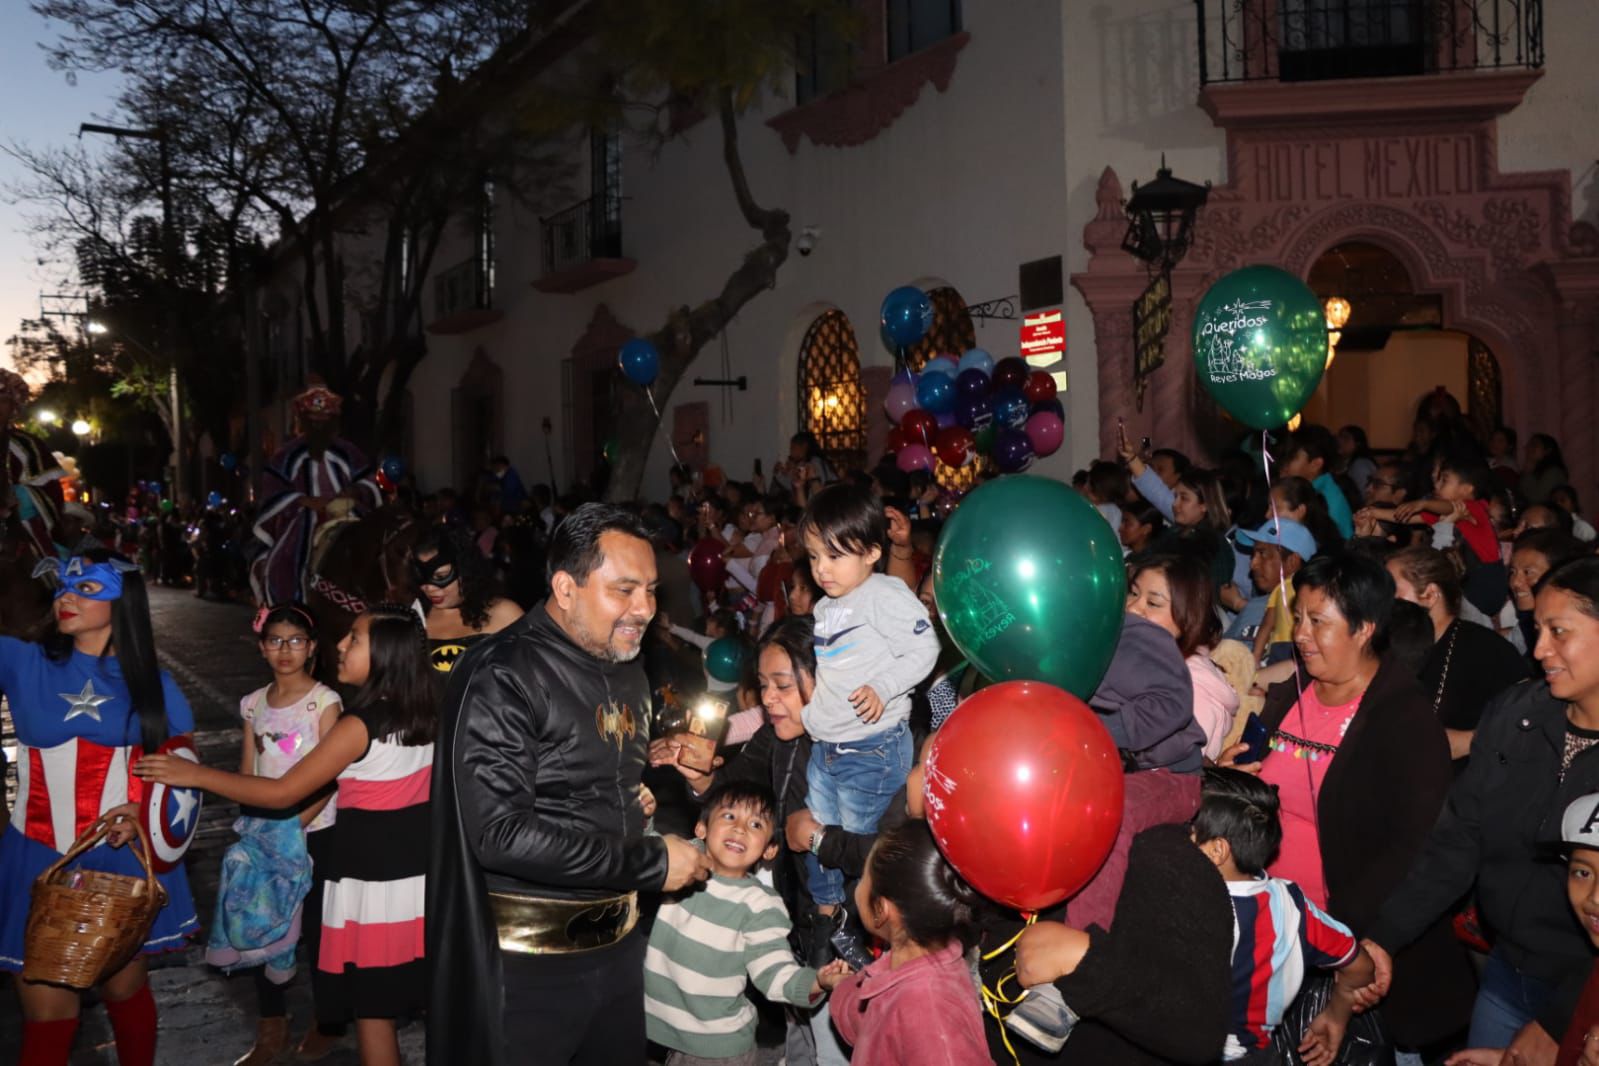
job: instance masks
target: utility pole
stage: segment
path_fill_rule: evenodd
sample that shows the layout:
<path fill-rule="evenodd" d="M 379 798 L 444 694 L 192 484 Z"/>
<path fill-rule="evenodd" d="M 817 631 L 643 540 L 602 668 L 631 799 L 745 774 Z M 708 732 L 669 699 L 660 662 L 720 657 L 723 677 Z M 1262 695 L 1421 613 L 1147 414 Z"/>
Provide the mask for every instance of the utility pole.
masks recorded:
<path fill-rule="evenodd" d="M 169 386 L 173 448 L 173 498 L 181 503 L 186 500 L 187 467 L 184 452 L 179 378 L 177 366 L 178 346 L 177 278 L 179 259 L 173 200 L 173 180 L 169 140 L 164 128 L 138 129 L 81 122 L 78 136 L 88 133 L 111 136 L 120 140 L 125 138 L 155 141 L 158 145 L 162 218 L 163 348 L 170 363 Z"/>

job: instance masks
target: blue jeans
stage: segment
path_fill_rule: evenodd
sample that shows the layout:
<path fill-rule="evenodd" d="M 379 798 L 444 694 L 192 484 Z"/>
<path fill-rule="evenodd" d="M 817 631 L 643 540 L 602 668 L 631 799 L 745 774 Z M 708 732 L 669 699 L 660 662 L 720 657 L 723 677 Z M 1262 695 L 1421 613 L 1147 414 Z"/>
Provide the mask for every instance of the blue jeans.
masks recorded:
<path fill-rule="evenodd" d="M 848 833 L 873 833 L 890 801 L 907 779 L 914 755 L 909 725 L 903 721 L 882 732 L 857 741 L 834 743 L 817 741 L 812 747 L 807 770 L 808 795 L 807 804 L 814 818 L 823 826 L 839 826 Z M 806 855 L 807 889 L 817 905 L 835 905 L 844 902 L 844 878 L 842 872 L 822 867 L 814 855 Z"/>
<path fill-rule="evenodd" d="M 1483 971 L 1471 1019 L 1467 1048 L 1503 1048 L 1508 1046 L 1518 1031 L 1527 1023 L 1533 1021 L 1546 1004 L 1553 990 L 1552 982 L 1518 972 L 1496 948 L 1489 956 Z M 1551 1034 L 1558 1041 L 1561 1035 Z"/>

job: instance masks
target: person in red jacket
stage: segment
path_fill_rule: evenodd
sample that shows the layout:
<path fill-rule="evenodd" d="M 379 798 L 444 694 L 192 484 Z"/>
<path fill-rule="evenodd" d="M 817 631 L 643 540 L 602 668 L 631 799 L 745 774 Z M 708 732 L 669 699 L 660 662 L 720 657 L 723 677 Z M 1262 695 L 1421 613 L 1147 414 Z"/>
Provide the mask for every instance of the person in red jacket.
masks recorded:
<path fill-rule="evenodd" d="M 964 959 L 967 937 L 971 937 L 974 893 L 940 854 L 925 821 L 911 821 L 880 834 L 856 890 L 856 904 L 866 929 L 889 946 L 886 953 L 835 988 L 830 1007 L 833 1025 L 854 1050 L 851 1061 L 859 1066 L 959 1066 L 991 1062 L 985 1042 L 977 989 Z"/>

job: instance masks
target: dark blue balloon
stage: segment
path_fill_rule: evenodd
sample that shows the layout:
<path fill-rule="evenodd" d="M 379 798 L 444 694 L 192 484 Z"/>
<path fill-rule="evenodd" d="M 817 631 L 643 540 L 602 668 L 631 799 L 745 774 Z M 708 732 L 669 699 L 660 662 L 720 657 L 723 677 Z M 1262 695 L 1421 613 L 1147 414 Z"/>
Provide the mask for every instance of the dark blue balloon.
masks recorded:
<path fill-rule="evenodd" d="M 163 495 L 163 485 L 161 481 L 153 480 L 148 483 L 148 490 L 158 496 Z"/>
<path fill-rule="evenodd" d="M 919 407 L 936 415 L 951 411 L 954 407 L 957 397 L 957 385 L 947 376 L 940 373 L 924 374 L 916 384 L 916 396 Z"/>
<path fill-rule="evenodd" d="M 992 398 L 992 404 L 995 423 L 1000 427 L 1021 428 L 1030 414 L 1029 404 L 1020 389 L 1007 388 L 997 391 Z"/>
<path fill-rule="evenodd" d="M 402 458 L 390 455 L 382 460 L 380 468 L 386 477 L 392 482 L 398 483 L 404 477 L 406 470 L 406 464 Z"/>
<path fill-rule="evenodd" d="M 656 346 L 645 338 L 634 337 L 622 345 L 619 355 L 619 366 L 631 382 L 646 388 L 655 381 L 659 372 L 660 357 Z"/>
<path fill-rule="evenodd" d="M 999 470 L 1004 473 L 1017 473 L 1025 470 L 1032 465 L 1035 455 L 1033 447 L 1025 433 L 1020 430 L 1005 428 L 997 433 L 993 451 L 993 456 Z"/>
<path fill-rule="evenodd" d="M 222 452 L 218 458 L 219 464 L 223 470 L 230 473 L 234 471 L 239 463 L 236 455 L 230 452 Z"/>
<path fill-rule="evenodd" d="M 990 377 L 977 368 L 970 368 L 961 372 L 956 379 L 956 386 L 962 396 L 986 396 L 991 392 Z"/>
<path fill-rule="evenodd" d="M 206 506 L 213 509 L 221 507 L 225 501 L 222 495 L 219 491 L 213 490 L 207 494 L 206 501 Z"/>
<path fill-rule="evenodd" d="M 955 412 L 958 423 L 974 432 L 989 425 L 993 419 L 992 407 L 988 396 L 961 396 L 957 402 Z"/>
<path fill-rule="evenodd" d="M 1059 397 L 1052 397 L 1049 399 L 1041 401 L 1032 405 L 1030 413 L 1037 413 L 1041 411 L 1054 411 L 1063 421 L 1066 417 L 1064 406 Z"/>
<path fill-rule="evenodd" d="M 917 344 L 933 325 L 934 312 L 931 300 L 922 289 L 912 286 L 902 286 L 891 291 L 884 299 L 881 309 L 881 324 L 884 333 L 895 346 L 906 347 Z"/>

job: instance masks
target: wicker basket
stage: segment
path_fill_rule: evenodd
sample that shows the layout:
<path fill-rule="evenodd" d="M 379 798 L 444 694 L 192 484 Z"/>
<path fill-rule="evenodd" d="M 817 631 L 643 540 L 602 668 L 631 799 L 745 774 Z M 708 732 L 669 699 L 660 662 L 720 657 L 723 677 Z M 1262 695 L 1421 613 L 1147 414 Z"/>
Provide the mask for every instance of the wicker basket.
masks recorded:
<path fill-rule="evenodd" d="M 103 817 L 83 833 L 66 854 L 40 874 L 34 884 L 26 928 L 23 979 L 86 990 L 120 969 L 143 943 L 156 916 L 167 900 L 166 892 L 156 878 L 149 859 L 150 842 L 142 824 L 133 819 L 140 846 L 138 855 L 146 873 L 143 878 L 92 870 L 66 870 L 67 865 L 99 843 L 110 832 L 111 824 Z"/>

